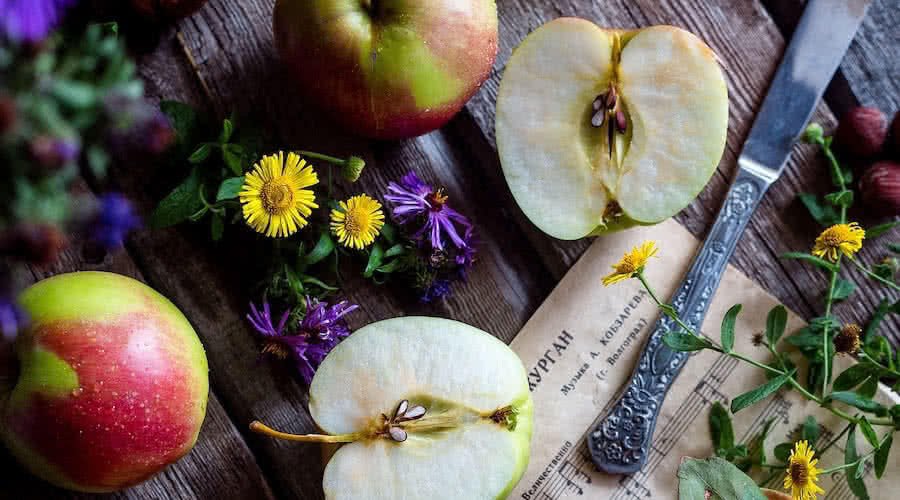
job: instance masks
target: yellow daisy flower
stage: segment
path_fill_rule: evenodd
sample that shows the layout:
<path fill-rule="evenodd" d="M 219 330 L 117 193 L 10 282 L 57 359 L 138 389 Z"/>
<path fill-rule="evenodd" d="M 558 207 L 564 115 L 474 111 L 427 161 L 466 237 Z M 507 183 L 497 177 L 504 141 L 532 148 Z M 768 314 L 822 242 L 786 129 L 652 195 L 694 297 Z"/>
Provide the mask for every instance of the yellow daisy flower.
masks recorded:
<path fill-rule="evenodd" d="M 612 266 L 614 272 L 603 278 L 603 285 L 608 286 L 632 277 L 637 273 L 642 271 L 648 260 L 658 252 L 655 241 L 646 241 L 639 246 L 634 247 L 631 251 L 626 253 L 618 263 Z"/>
<path fill-rule="evenodd" d="M 384 214 L 380 203 L 364 193 L 339 203 L 340 209 L 332 209 L 331 214 L 331 229 L 333 234 L 337 236 L 340 244 L 350 248 L 363 249 L 372 244 L 379 233 L 384 223 Z"/>
<path fill-rule="evenodd" d="M 791 491 L 792 500 L 815 500 L 817 495 L 826 493 L 823 489 L 816 484 L 820 470 L 816 468 L 817 459 L 813 459 L 814 451 L 809 445 L 807 441 L 803 440 L 796 443 L 791 453 L 788 467 L 784 481 L 784 489 Z"/>
<path fill-rule="evenodd" d="M 305 189 L 318 183 L 318 177 L 312 166 L 308 164 L 295 153 L 288 153 L 286 162 L 282 151 L 275 155 L 264 156 L 246 176 L 239 196 L 245 221 L 256 231 L 270 237 L 282 237 L 289 236 L 308 224 L 308 218 L 314 208 L 318 208 L 313 190 Z"/>
<path fill-rule="evenodd" d="M 855 223 L 834 225 L 823 231 L 816 240 L 812 252 L 815 256 L 829 260 L 833 262 L 837 261 L 840 254 L 852 259 L 862 246 L 862 242 L 865 237 L 865 230 Z"/>

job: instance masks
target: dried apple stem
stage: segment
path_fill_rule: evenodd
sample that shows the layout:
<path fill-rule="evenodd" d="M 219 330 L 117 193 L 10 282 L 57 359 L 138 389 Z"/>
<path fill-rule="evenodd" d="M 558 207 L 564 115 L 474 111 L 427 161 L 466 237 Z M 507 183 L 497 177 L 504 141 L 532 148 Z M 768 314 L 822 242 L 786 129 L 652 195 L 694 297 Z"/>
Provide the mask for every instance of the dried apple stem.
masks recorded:
<path fill-rule="evenodd" d="M 258 421 L 253 421 L 250 425 L 250 429 L 254 432 L 271 437 L 288 441 L 303 442 L 328 443 L 348 443 L 356 441 L 364 437 L 361 433 L 356 433 L 336 435 L 306 434 L 302 435 L 286 433 L 275 430 Z"/>

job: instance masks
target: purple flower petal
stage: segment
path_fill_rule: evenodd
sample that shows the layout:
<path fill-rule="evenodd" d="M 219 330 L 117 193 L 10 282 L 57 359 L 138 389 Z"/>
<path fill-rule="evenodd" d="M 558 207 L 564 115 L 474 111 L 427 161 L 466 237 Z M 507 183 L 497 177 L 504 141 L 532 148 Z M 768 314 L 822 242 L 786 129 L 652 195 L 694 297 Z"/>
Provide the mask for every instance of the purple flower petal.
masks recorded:
<path fill-rule="evenodd" d="M 77 0 L 0 0 L 0 35 L 16 42 L 40 42 L 54 29 L 62 19 L 68 7 L 74 4 Z"/>

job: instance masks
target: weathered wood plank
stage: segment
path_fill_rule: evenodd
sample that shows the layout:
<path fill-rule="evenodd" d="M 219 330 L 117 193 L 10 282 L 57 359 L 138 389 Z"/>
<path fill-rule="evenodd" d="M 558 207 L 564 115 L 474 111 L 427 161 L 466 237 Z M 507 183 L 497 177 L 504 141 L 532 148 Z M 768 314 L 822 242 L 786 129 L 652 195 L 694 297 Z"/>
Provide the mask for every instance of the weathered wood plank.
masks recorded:
<path fill-rule="evenodd" d="M 655 24 L 672 24 L 694 31 L 710 44 L 722 58 L 729 85 L 731 106 L 728 142 L 718 173 L 697 200 L 678 216 L 678 220 L 699 237 L 703 237 L 720 205 L 735 168 L 736 158 L 776 67 L 785 42 L 766 11 L 757 2 L 693 1 L 606 3 L 602 5 L 563 1 L 535 6 L 519 0 L 500 0 L 499 4 L 501 24 L 500 56 L 494 72 L 482 90 L 466 107 L 484 134 L 489 146 L 493 148 L 493 122 L 495 101 L 502 70 L 513 48 L 527 33 L 547 20 L 564 15 L 574 15 L 591 19 L 601 25 L 627 28 Z M 795 200 L 795 194 L 804 191 L 823 193 L 827 189 L 823 163 L 809 147 L 802 146 L 797 148 L 783 177 L 772 188 L 747 230 L 732 260 L 737 267 L 770 290 L 791 308 L 808 317 L 821 312 L 817 295 L 825 288 L 824 278 L 814 270 L 791 262 L 781 262 L 776 257 L 786 251 L 808 249 L 818 230 Z M 884 291 L 868 285 L 866 290 L 838 309 L 837 313 L 848 321 L 864 322 Z M 533 242 L 537 248 L 553 247 L 554 255 L 542 254 L 549 269 L 566 269 L 585 247 L 583 242 L 572 243 L 554 242 L 548 245 Z M 827 106 L 821 105 L 816 117 L 829 127 L 835 122 Z M 882 258 L 873 247 L 862 254 L 862 262 L 871 263 Z M 885 333 L 898 331 L 895 320 L 884 328 Z M 491 178 L 502 187 L 502 175 Z"/>
<path fill-rule="evenodd" d="M 147 482 L 115 494 L 112 498 L 149 499 L 172 498 L 274 498 L 268 483 L 242 436 L 237 430 L 222 406 L 215 392 L 211 391 L 205 420 L 197 444 L 187 456 Z M 51 267 L 26 269 L 20 265 L 14 266 L 14 280 L 20 288 L 50 276 L 77 270 L 102 270 L 126 275 L 142 280 L 142 274 L 124 251 L 114 253 L 98 263 L 88 263 L 83 259 L 81 243 L 75 240 Z M 21 499 L 28 498 L 93 498 L 94 496 L 60 490 L 26 473 L 15 463 L 10 455 L 0 452 L 0 465 L 7 474 L 0 497 Z"/>

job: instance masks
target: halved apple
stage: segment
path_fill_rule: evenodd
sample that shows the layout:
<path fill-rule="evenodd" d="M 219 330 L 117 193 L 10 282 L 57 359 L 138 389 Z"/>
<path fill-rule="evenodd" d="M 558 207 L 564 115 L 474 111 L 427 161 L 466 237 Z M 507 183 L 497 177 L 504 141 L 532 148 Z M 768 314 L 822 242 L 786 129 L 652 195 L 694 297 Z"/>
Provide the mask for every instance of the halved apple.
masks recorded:
<path fill-rule="evenodd" d="M 656 26 L 633 31 L 603 29 L 584 19 L 559 18 L 535 30 L 517 48 L 507 64 L 499 91 L 496 116 L 496 139 L 503 170 L 512 193 L 527 217 L 544 232 L 559 239 L 574 239 L 640 224 L 656 224 L 676 214 L 696 197 L 715 170 L 724 149 L 728 120 L 727 87 L 715 53 L 693 34 L 673 26 Z"/>
<path fill-rule="evenodd" d="M 251 429 L 275 437 L 296 441 L 331 443 L 345 443 L 332 456 L 325 470 L 323 485 L 327 499 L 403 499 L 436 498 L 484 499 L 505 498 L 521 477 L 528 462 L 532 422 L 532 403 L 524 367 L 516 354 L 501 341 L 480 330 L 458 322 L 438 318 L 408 317 L 376 322 L 357 331 L 334 349 L 319 367 L 310 387 L 310 413 L 326 435 L 291 435 L 277 432 L 255 421 Z"/>

